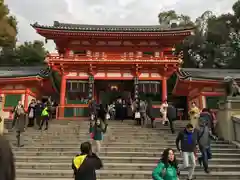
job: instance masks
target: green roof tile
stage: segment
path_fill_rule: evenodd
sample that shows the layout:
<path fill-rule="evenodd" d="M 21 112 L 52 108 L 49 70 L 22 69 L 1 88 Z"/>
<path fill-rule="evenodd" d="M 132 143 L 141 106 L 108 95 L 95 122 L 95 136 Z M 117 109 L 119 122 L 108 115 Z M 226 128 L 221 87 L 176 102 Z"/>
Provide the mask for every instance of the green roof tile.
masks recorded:
<path fill-rule="evenodd" d="M 191 68 L 182 68 L 178 73 L 179 78 L 182 79 L 188 79 L 205 80 L 222 80 L 226 77 L 229 76 L 234 78 L 235 79 L 240 79 L 240 70 L 230 69 L 209 69 Z"/>
<path fill-rule="evenodd" d="M 0 67 L 0 79 L 3 78 L 23 77 L 35 76 L 44 77 L 48 77 L 50 72 L 50 69 L 48 67 L 44 66 L 31 66 L 27 67 Z"/>

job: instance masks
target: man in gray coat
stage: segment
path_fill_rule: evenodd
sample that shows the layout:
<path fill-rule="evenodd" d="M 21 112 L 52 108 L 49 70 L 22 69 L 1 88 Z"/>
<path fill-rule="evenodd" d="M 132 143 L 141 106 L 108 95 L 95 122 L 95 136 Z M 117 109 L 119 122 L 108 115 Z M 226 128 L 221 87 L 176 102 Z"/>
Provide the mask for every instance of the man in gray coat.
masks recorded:
<path fill-rule="evenodd" d="M 200 153 L 201 151 L 201 155 L 198 159 L 200 165 L 202 165 L 203 163 L 204 170 L 207 174 L 208 173 L 210 172 L 208 166 L 208 160 L 212 158 L 211 147 L 211 131 L 208 125 L 208 121 L 206 121 L 206 119 L 200 117 L 199 120 L 198 138 L 198 142 Z"/>
<path fill-rule="evenodd" d="M 17 145 L 18 147 L 22 147 L 24 146 L 23 142 L 24 142 L 22 135 L 22 132 L 23 134 L 25 128 L 26 116 L 24 110 L 25 109 L 20 109 L 19 112 L 19 116 L 17 118 L 15 124 L 16 122 L 15 126 L 17 135 L 16 134 L 17 141 Z"/>

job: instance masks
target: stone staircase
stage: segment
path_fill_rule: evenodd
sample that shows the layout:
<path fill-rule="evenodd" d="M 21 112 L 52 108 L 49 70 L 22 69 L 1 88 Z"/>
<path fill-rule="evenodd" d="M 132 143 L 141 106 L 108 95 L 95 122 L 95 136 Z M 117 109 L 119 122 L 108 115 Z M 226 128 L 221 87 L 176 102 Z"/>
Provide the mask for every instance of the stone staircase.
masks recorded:
<path fill-rule="evenodd" d="M 104 164 L 104 168 L 97 173 L 100 180 L 121 180 L 126 179 L 151 180 L 151 173 L 161 156 L 162 151 L 167 147 L 171 147 L 175 149 L 175 141 L 176 135 L 172 135 L 167 127 L 161 125 L 156 129 L 141 128 L 134 125 L 132 121 L 126 121 L 123 123 L 114 121 L 110 122 L 108 131 L 104 138 L 100 156 Z M 16 158 L 17 176 L 17 180 L 28 180 L 32 179 L 37 180 L 73 180 L 73 173 L 71 169 L 71 163 L 72 159 L 79 151 L 81 142 L 89 140 L 88 127 L 88 122 L 80 121 L 54 121 L 50 123 L 50 129 L 47 131 L 40 131 L 32 129 L 28 129 L 25 133 L 25 146 L 21 148 L 13 147 Z M 210 161 L 211 175 L 206 175 L 198 165 L 196 171 L 196 179 L 223 180 L 229 179 L 230 180 L 240 180 L 240 150 L 233 145 L 222 141 L 213 142 L 212 149 L 214 158 Z M 15 140 L 15 132 L 10 132 L 6 135 L 13 144 Z M 183 128 L 186 123 L 178 121 L 176 124 L 176 129 L 179 130 Z M 180 179 L 186 179 L 187 172 L 183 171 Z M 181 159 L 179 153 L 176 152 L 178 159 Z"/>

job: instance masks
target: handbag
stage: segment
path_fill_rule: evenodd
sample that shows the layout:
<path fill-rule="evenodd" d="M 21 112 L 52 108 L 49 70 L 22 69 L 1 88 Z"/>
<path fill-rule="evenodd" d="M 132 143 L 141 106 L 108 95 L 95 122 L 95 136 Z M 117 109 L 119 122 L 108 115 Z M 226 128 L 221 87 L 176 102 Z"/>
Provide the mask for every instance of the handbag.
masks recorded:
<path fill-rule="evenodd" d="M 108 112 L 106 115 L 106 119 L 109 120 L 110 118 L 110 116 Z"/>
<path fill-rule="evenodd" d="M 135 119 L 137 119 L 141 118 L 140 112 L 135 112 Z"/>
<path fill-rule="evenodd" d="M 90 138 L 93 139 L 94 139 L 94 133 L 90 133 Z"/>

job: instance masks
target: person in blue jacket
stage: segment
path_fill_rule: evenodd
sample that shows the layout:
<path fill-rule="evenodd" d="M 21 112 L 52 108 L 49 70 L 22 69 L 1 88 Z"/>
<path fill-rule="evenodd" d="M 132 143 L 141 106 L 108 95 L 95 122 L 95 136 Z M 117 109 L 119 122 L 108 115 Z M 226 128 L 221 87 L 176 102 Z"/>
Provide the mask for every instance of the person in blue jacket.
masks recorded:
<path fill-rule="evenodd" d="M 180 175 L 179 171 L 178 170 L 178 164 L 173 150 L 169 148 L 167 149 L 165 149 L 162 155 L 162 157 L 157 166 L 154 170 L 153 169 L 152 176 L 153 180 L 179 180 L 178 176 Z"/>

